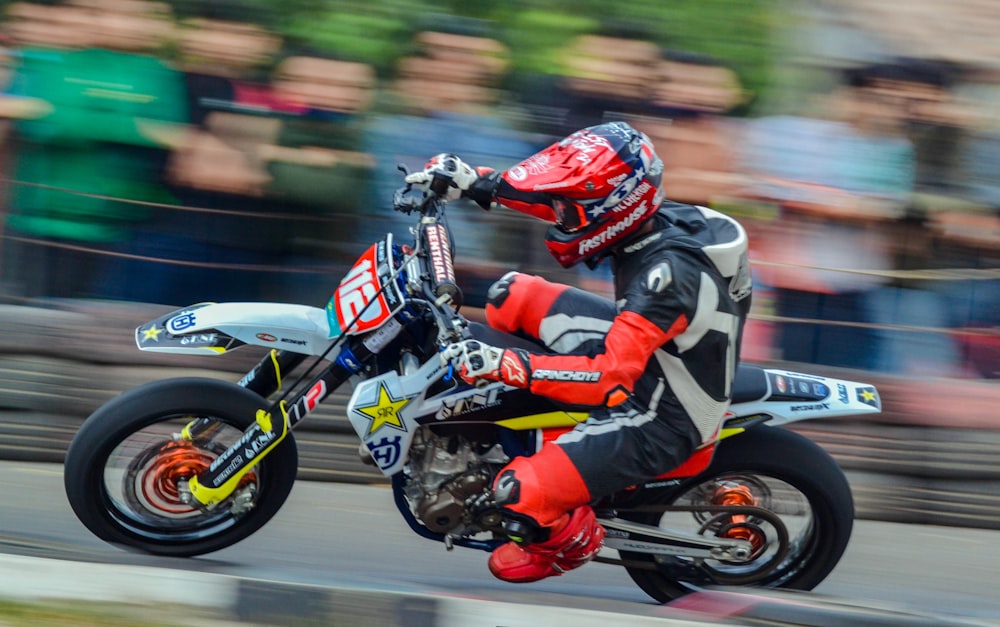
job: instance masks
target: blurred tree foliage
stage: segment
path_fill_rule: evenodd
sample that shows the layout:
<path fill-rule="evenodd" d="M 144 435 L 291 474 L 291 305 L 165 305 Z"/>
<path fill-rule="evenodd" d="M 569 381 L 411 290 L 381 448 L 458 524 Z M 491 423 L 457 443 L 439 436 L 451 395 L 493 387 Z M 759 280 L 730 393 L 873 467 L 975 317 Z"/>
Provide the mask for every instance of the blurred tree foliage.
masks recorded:
<path fill-rule="evenodd" d="M 635 0 L 625 3 L 600 0 L 285 0 L 171 0 L 179 16 L 197 14 L 257 21 L 286 37 L 290 44 L 318 49 L 347 58 L 371 62 L 384 77 L 392 74 L 396 58 L 411 51 L 411 37 L 420 30 L 441 27 L 491 36 L 504 42 L 511 50 L 512 72 L 559 73 L 556 52 L 577 34 L 596 33 L 644 38 L 666 48 L 698 52 L 720 58 L 738 72 L 749 93 L 760 95 L 769 84 L 775 52 L 774 33 L 783 18 L 779 0 Z"/>
<path fill-rule="evenodd" d="M 306 47 L 373 64 L 382 76 L 392 75 L 396 59 L 411 51 L 412 34 L 433 27 L 489 35 L 505 43 L 511 50 L 512 72 L 558 73 L 557 51 L 578 34 L 593 33 L 642 38 L 668 48 L 709 54 L 729 64 L 739 75 L 749 93 L 759 96 L 769 85 L 776 48 L 774 34 L 782 19 L 781 0 L 633 0 L 627 3 L 600 0 L 167 0 L 179 18 L 200 16 L 256 22 L 285 37 L 290 47 Z M 10 5 L 9 0 L 0 0 L 0 7 Z"/>

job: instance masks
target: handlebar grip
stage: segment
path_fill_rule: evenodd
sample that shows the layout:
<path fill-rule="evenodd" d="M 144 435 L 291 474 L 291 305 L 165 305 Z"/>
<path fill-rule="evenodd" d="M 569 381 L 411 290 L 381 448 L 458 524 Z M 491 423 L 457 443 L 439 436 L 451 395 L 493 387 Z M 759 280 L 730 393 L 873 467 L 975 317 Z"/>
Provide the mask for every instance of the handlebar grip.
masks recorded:
<path fill-rule="evenodd" d="M 442 223 L 423 223 L 421 228 L 425 244 L 429 254 L 429 263 L 436 296 L 450 295 L 457 308 L 462 305 L 462 293 L 457 283 L 453 263 L 453 256 L 448 231 Z"/>

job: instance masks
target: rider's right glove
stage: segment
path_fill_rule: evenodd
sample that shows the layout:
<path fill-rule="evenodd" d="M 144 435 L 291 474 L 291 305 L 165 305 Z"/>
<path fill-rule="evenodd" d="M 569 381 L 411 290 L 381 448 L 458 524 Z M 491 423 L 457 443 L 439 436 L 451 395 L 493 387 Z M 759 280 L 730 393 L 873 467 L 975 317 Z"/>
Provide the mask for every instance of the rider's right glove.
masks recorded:
<path fill-rule="evenodd" d="M 441 354 L 442 363 L 450 363 L 455 366 L 460 377 L 468 383 L 477 384 L 481 382 L 498 381 L 515 387 L 528 388 L 530 383 L 530 361 L 527 353 L 519 349 L 504 349 L 488 345 L 476 340 L 465 340 L 449 345 Z"/>
<path fill-rule="evenodd" d="M 450 175 L 452 180 L 445 197 L 449 200 L 455 200 L 461 197 L 479 178 L 479 173 L 473 168 L 453 154 L 441 153 L 430 159 L 426 165 L 423 171 L 410 174 L 404 178 L 405 182 L 425 190 L 429 188 L 435 174 L 442 173 Z"/>

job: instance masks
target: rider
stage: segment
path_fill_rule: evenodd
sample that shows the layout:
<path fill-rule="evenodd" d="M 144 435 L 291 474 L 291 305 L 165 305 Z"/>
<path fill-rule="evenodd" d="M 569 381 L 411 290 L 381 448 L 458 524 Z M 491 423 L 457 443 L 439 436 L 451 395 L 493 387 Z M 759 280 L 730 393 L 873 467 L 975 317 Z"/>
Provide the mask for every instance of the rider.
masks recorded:
<path fill-rule="evenodd" d="M 625 122 L 613 122 L 582 129 L 503 172 L 471 167 L 452 154 L 433 157 L 423 171 L 410 174 L 405 181 L 425 189 L 441 171 L 452 176 L 449 198 L 468 197 L 487 210 L 497 203 L 552 223 L 544 242 L 564 268 L 582 261 L 592 268 L 610 256 L 615 285 L 615 303 L 584 291 L 518 272 L 507 273 L 488 290 L 486 313 L 491 328 L 540 340 L 554 354 L 491 346 L 475 339 L 448 346 L 444 353 L 465 381 L 500 381 L 564 403 L 593 408 L 587 420 L 530 456 L 514 458 L 498 475 L 493 485 L 510 541 L 491 553 L 488 567 L 497 578 L 513 582 L 536 581 L 583 565 L 599 552 L 605 534 L 589 504 L 599 498 L 664 473 L 680 465 L 700 444 L 715 437 L 728 406 L 751 289 L 745 230 L 736 221 L 711 209 L 665 201 L 660 182 L 663 166 L 648 138 Z"/>

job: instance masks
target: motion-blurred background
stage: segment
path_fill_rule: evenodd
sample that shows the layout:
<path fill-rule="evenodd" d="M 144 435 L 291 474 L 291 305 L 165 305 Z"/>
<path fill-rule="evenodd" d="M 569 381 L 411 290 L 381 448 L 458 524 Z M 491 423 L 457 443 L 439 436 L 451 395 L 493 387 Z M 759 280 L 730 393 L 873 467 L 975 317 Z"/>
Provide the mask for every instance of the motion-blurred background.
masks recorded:
<path fill-rule="evenodd" d="M 717 208 L 741 218 L 750 233 L 756 292 L 743 358 L 821 372 L 846 368 L 879 385 L 887 411 L 878 423 L 843 423 L 814 433 L 854 472 L 863 511 L 889 517 L 993 526 L 1000 471 L 992 453 L 1000 424 L 1000 65 L 1000 5 L 992 0 L 696 0 L 459 2 L 455 0 L 237 0 L 219 1 L 73 0 L 66 2 L 2 2 L 3 94 L 0 98 L 1 326 L 0 403 L 8 436 L 0 456 L 58 456 L 66 435 L 98 402 L 166 363 L 137 356 L 129 338 L 139 305 L 180 306 L 200 301 L 276 300 L 321 306 L 363 247 L 389 229 L 404 237 L 408 221 L 389 209 L 401 162 L 414 170 L 439 151 L 453 152 L 472 164 L 505 168 L 574 130 L 612 119 L 625 119 L 652 137 L 664 162 L 667 198 Z M 545 226 L 507 210 L 489 212 L 457 203 L 449 212 L 467 304 L 482 304 L 487 284 L 509 268 L 537 273 L 607 294 L 608 271 L 561 270 L 541 246 Z M 927 512 L 928 502 L 960 488 L 966 495 Z M 355 478 L 318 462 L 315 477 Z M 887 487 L 863 473 L 895 477 Z"/>

